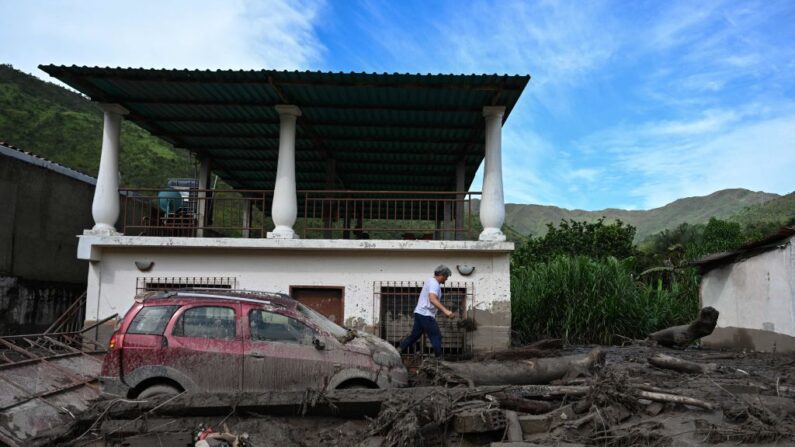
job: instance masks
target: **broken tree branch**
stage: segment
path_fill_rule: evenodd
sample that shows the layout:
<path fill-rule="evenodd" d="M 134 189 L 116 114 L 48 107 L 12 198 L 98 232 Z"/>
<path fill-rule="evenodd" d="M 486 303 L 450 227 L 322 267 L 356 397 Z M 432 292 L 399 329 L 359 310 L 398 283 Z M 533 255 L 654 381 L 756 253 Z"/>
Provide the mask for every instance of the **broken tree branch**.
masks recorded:
<path fill-rule="evenodd" d="M 638 390 L 637 393 L 637 397 L 658 402 L 670 402 L 683 404 L 702 408 L 710 411 L 714 410 L 714 406 L 710 403 L 705 401 L 689 397 L 664 393 L 660 393 Z"/>
<path fill-rule="evenodd" d="M 688 346 L 693 342 L 703 337 L 711 334 L 716 326 L 719 314 L 717 310 L 712 307 L 705 307 L 700 310 L 698 318 L 688 325 L 676 326 L 661 330 L 650 334 L 648 337 L 663 346 L 683 348 Z"/>
<path fill-rule="evenodd" d="M 461 378 L 456 383 L 468 383 L 476 386 L 506 384 L 514 385 L 537 384 L 545 384 L 563 378 L 571 378 L 590 374 L 593 369 L 604 364 L 605 354 L 601 349 L 596 348 L 589 353 L 582 355 L 573 355 L 560 357 L 498 362 L 440 362 L 438 374 L 454 378 Z"/>
<path fill-rule="evenodd" d="M 696 373 L 701 374 L 710 372 L 714 372 L 718 370 L 718 365 L 713 363 L 702 364 L 681 359 L 671 356 L 659 353 L 647 359 L 649 363 L 659 368 L 667 369 L 685 373 Z"/>

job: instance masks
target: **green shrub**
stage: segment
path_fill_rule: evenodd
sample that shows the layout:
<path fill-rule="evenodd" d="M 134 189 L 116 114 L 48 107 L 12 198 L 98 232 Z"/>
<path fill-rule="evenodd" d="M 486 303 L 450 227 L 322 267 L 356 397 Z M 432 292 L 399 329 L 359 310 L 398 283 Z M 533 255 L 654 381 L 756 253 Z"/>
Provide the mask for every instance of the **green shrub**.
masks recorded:
<path fill-rule="evenodd" d="M 698 276 L 690 270 L 665 286 L 660 282 L 650 285 L 634 280 L 631 258 L 621 261 L 614 258 L 596 259 L 583 256 L 559 256 L 550 261 L 514 267 L 511 280 L 512 296 L 512 325 L 517 341 L 524 343 L 547 337 L 561 338 L 568 343 L 593 343 L 608 344 L 616 342 L 620 337 L 643 338 L 650 332 L 673 325 L 686 323 L 696 315 L 698 308 Z"/>

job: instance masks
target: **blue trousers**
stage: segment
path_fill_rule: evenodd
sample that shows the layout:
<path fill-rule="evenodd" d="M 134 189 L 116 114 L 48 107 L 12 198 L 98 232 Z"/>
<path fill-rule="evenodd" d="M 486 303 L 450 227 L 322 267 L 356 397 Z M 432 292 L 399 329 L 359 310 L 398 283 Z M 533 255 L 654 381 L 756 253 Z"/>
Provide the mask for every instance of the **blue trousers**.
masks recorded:
<path fill-rule="evenodd" d="M 409 336 L 402 340 L 399 346 L 401 352 L 403 352 L 409 347 L 416 343 L 425 333 L 430 340 L 436 357 L 442 356 L 442 349 L 441 345 L 442 337 L 441 333 L 435 318 L 430 316 L 421 315 L 414 312 L 414 321 L 412 331 Z"/>

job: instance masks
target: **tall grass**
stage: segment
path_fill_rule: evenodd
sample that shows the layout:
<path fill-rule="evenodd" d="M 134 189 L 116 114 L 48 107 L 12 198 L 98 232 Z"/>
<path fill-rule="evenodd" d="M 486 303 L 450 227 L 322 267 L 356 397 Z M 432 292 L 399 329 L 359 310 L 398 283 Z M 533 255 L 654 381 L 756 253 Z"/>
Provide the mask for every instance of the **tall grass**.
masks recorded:
<path fill-rule="evenodd" d="M 671 281 L 664 287 L 661 281 L 651 285 L 637 281 L 633 276 L 631 261 L 619 261 L 613 258 L 599 260 L 581 256 L 576 257 L 560 256 L 550 261 L 514 268 L 511 277 L 512 299 L 512 323 L 516 338 L 523 343 L 546 337 L 562 338 L 569 343 L 589 343 L 610 344 L 616 342 L 620 337 L 643 338 L 649 333 L 668 326 L 685 323 L 693 319 L 698 309 L 698 279 L 694 272 L 688 273 Z"/>

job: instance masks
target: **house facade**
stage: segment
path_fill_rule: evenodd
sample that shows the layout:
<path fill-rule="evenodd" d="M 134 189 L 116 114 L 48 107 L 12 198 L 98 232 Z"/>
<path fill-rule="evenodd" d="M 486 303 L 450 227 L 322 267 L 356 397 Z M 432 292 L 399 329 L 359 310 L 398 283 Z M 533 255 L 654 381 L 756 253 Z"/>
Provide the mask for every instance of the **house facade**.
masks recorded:
<path fill-rule="evenodd" d="M 778 234 L 744 247 L 736 251 L 709 256 L 697 262 L 702 272 L 700 294 L 702 306 L 711 306 L 721 312 L 714 333 L 703 340 L 705 346 L 771 352 L 795 352 L 795 252 L 792 245 L 795 240 L 795 229 L 782 228 Z"/>
<path fill-rule="evenodd" d="M 473 318 L 478 330 L 467 332 L 453 321 L 444 322 L 445 348 L 452 354 L 508 347 L 510 340 L 510 291 L 509 258 L 514 246 L 503 235 L 502 127 L 528 81 L 529 76 L 379 74 L 271 71 L 204 71 L 42 66 L 43 70 L 89 96 L 103 108 L 105 118 L 100 168 L 92 208 L 94 225 L 79 236 L 78 258 L 89 262 L 86 314 L 87 324 L 127 310 L 137 292 L 182 287 L 249 289 L 288 293 L 342 325 L 375 333 L 395 343 L 408 333 L 418 292 L 437 264 L 447 264 L 454 271 L 443 292 L 443 302 L 461 318 Z M 198 187 L 183 189 L 120 190 L 118 183 L 119 131 L 123 119 L 130 120 L 177 147 L 191 151 L 199 161 Z M 484 161 L 482 192 L 470 192 L 475 173 Z"/>

